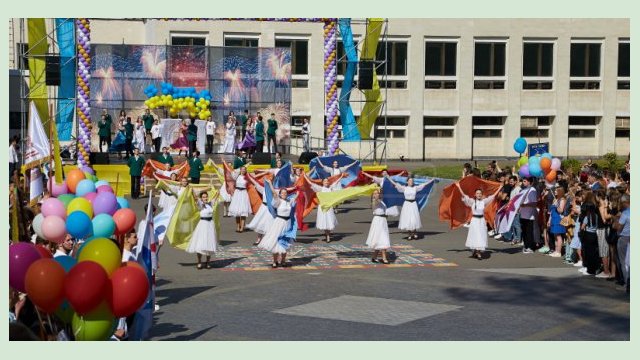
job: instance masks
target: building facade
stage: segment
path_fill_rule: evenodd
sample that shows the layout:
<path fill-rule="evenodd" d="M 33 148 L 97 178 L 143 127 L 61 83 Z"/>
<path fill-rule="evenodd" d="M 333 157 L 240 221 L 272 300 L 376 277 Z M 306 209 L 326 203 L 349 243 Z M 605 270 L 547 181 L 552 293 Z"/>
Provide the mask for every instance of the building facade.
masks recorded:
<path fill-rule="evenodd" d="M 386 151 L 389 158 L 424 159 L 460 159 L 516 156 L 512 148 L 514 140 L 521 136 L 532 142 L 550 142 L 550 152 L 559 157 L 597 156 L 612 152 L 627 156 L 629 149 L 630 125 L 630 23 L 628 19 L 388 19 L 384 40 L 378 46 L 378 72 L 386 104 L 371 134 L 374 138 L 387 139 Z M 92 43 L 115 44 L 238 46 L 261 47 L 292 47 L 292 130 L 298 129 L 304 116 L 310 118 L 312 137 L 324 138 L 323 27 L 321 23 L 262 22 L 247 21 L 185 21 L 92 19 Z M 12 21 L 10 68 L 15 69 L 20 60 L 17 21 Z M 357 118 L 362 108 L 364 96 L 357 89 L 351 93 L 353 111 Z M 353 24 L 354 40 L 363 40 L 366 30 L 363 21 Z M 363 146 L 343 143 L 342 147 L 348 152 Z M 340 62 L 338 79 L 341 84 L 343 66 Z M 339 41 L 339 58 L 343 60 L 344 52 Z"/>

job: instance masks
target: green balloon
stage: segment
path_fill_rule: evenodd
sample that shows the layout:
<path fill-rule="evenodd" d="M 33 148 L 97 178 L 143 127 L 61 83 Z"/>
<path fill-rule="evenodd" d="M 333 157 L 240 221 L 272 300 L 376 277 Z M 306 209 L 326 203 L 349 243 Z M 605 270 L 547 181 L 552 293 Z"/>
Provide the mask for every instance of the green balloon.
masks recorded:
<path fill-rule="evenodd" d="M 521 166 L 528 163 L 528 157 L 526 156 L 522 156 L 518 161 L 517 163 L 518 167 L 522 167 Z"/>
<path fill-rule="evenodd" d="M 75 195 L 71 194 L 62 194 L 64 195 L 60 195 L 56 198 L 59 200 L 64 204 L 65 208 L 66 209 L 68 205 L 75 197 Z"/>
<path fill-rule="evenodd" d="M 76 341 L 101 341 L 108 340 L 114 332 L 117 323 L 106 303 L 103 303 L 94 310 L 83 316 L 73 313 L 72 322 L 72 329 Z"/>

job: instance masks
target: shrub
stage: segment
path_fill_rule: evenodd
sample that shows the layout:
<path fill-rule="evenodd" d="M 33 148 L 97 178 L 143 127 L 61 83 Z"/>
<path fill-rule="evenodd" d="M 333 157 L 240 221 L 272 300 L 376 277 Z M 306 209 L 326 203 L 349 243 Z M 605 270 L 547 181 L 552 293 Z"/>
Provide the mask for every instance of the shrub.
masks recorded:
<path fill-rule="evenodd" d="M 562 168 L 566 171 L 571 171 L 575 174 L 578 174 L 581 168 L 582 163 L 578 160 L 569 158 L 562 161 Z"/>

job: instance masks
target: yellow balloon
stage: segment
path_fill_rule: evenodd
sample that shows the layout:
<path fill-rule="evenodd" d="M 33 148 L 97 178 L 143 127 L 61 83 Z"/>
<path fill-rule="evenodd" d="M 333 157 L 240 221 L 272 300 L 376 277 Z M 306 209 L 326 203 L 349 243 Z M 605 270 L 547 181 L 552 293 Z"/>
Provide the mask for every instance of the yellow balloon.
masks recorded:
<path fill-rule="evenodd" d="M 75 211 L 80 211 L 86 214 L 89 218 L 93 218 L 93 211 L 92 206 L 90 201 L 82 197 L 78 197 L 70 201 L 67 207 L 67 215 L 68 215 Z"/>
<path fill-rule="evenodd" d="M 112 240 L 105 238 L 97 238 L 91 240 L 84 245 L 78 257 L 78 262 L 87 261 L 92 261 L 97 263 L 102 266 L 109 276 L 110 277 L 113 272 L 121 266 L 121 255 L 118 246 Z"/>

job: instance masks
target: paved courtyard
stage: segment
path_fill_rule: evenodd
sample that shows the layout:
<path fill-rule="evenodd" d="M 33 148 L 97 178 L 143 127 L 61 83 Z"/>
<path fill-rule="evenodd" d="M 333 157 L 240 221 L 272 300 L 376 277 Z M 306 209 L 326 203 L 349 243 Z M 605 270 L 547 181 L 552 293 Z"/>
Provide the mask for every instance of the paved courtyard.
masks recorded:
<path fill-rule="evenodd" d="M 437 186 L 429 204 L 422 214 L 424 227 L 418 240 L 407 241 L 397 229 L 397 218 L 389 218 L 393 247 L 390 258 L 395 260 L 392 265 L 371 264 L 371 254 L 364 246 L 371 216 L 368 198 L 341 205 L 334 240 L 328 244 L 322 241 L 322 234 L 313 228 L 300 234 L 290 256 L 292 268 L 270 269 L 270 255 L 252 246 L 255 236 L 253 232 L 235 233 L 233 218 L 222 218 L 221 251 L 214 257 L 213 270 L 196 270 L 194 256 L 168 246 L 162 248 L 157 293 L 160 310 L 155 313 L 155 324 L 151 331 L 153 340 L 520 340 L 629 340 L 630 322 L 629 297 L 610 282 L 580 275 L 576 269 L 554 258 L 538 254 L 524 255 L 516 247 L 491 239 L 483 261 L 472 259 L 464 246 L 466 229 L 451 231 L 437 220 L 437 204 L 443 184 Z M 131 202 L 140 217 L 146 198 Z M 315 211 L 306 220 L 315 220 Z"/>

